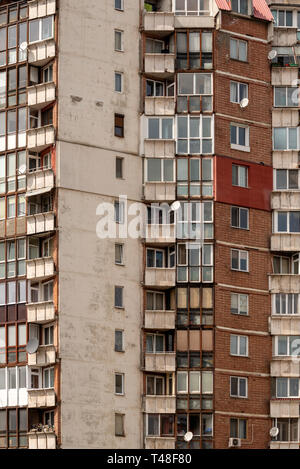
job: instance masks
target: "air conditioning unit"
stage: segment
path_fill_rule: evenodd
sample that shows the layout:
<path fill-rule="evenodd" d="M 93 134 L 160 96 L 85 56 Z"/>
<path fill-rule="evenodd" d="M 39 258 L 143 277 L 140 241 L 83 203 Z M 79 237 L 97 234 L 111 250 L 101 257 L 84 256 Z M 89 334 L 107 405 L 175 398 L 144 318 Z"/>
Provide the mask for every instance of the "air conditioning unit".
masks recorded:
<path fill-rule="evenodd" d="M 229 445 L 227 446 L 232 447 L 240 447 L 241 445 L 241 439 L 239 438 L 229 438 Z"/>

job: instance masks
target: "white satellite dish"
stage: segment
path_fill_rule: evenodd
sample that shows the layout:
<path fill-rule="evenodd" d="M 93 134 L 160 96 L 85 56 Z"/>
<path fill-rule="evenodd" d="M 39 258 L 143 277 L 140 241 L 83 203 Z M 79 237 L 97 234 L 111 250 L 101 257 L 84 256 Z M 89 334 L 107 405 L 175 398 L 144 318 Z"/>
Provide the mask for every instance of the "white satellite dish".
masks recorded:
<path fill-rule="evenodd" d="M 22 42 L 19 47 L 21 51 L 25 51 L 27 48 L 27 42 Z"/>
<path fill-rule="evenodd" d="M 18 170 L 18 173 L 21 174 L 25 174 L 26 172 L 26 165 L 24 164 L 23 166 L 22 164 Z"/>
<path fill-rule="evenodd" d="M 274 49 L 270 51 L 268 55 L 268 59 L 271 60 L 275 59 L 277 55 L 277 51 Z"/>
<path fill-rule="evenodd" d="M 187 432 L 184 436 L 184 440 L 187 442 L 191 441 L 193 437 L 193 433 L 191 432 Z"/>
<path fill-rule="evenodd" d="M 26 347 L 26 352 L 27 350 L 28 354 L 32 354 L 36 352 L 39 346 L 39 340 L 37 338 L 33 338 L 29 340 Z"/>
<path fill-rule="evenodd" d="M 275 438 L 279 433 L 279 429 L 276 427 L 272 427 L 270 430 L 270 436 Z"/>
<path fill-rule="evenodd" d="M 240 107 L 243 109 L 247 107 L 249 103 L 249 99 L 247 98 L 243 98 L 240 102 Z"/>
<path fill-rule="evenodd" d="M 175 211 L 180 209 L 181 205 L 179 201 L 174 201 L 176 202 L 173 202 L 171 206 L 171 210 Z"/>

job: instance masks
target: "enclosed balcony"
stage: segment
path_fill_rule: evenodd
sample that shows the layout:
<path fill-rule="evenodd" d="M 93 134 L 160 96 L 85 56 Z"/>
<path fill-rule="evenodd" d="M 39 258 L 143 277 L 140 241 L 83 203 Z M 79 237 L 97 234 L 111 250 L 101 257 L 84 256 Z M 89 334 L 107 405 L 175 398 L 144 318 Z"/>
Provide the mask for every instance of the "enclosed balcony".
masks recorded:
<path fill-rule="evenodd" d="M 278 293 L 282 292 L 289 293 L 299 293 L 300 289 L 300 275 L 290 274 L 273 274 L 269 276 L 269 289 L 271 293 Z"/>
<path fill-rule="evenodd" d="M 300 243 L 300 234 L 298 233 L 277 233 L 271 235 L 271 251 L 291 252 L 300 250 L 299 249 Z"/>
<path fill-rule="evenodd" d="M 50 211 L 51 212 L 44 212 L 31 215 L 27 215 L 27 234 L 37 234 L 41 233 L 54 231 L 55 227 L 55 217 L 54 212 Z"/>
<path fill-rule="evenodd" d="M 144 396 L 143 400 L 144 406 L 144 412 L 157 414 L 158 413 L 168 413 L 168 414 L 176 412 L 176 396 L 164 395 L 153 395 L 149 396 Z"/>
<path fill-rule="evenodd" d="M 271 418 L 298 418 L 299 416 L 299 400 L 290 400 L 286 399 L 284 400 L 271 400 L 270 403 L 270 414 Z"/>
<path fill-rule="evenodd" d="M 27 130 L 27 148 L 35 152 L 40 152 L 47 148 L 55 143 L 55 130 L 53 125 L 46 125 L 44 126 Z"/>
<path fill-rule="evenodd" d="M 168 78 L 175 74 L 175 55 L 171 53 L 146 53 L 144 56 L 144 70 L 146 74 L 149 74 L 162 79 Z"/>
<path fill-rule="evenodd" d="M 31 20 L 37 18 L 44 17 L 42 16 L 54 15 L 56 12 L 56 0 L 31 0 L 28 2 L 29 12 L 29 19 Z"/>
<path fill-rule="evenodd" d="M 32 172 L 27 175 L 27 191 L 26 195 L 27 197 L 39 195 L 43 194 L 52 190 L 54 186 L 54 174 L 52 169 L 42 169 Z"/>
<path fill-rule="evenodd" d="M 161 287 L 165 287 L 167 288 L 175 286 L 176 282 L 176 272 L 175 268 L 147 268 L 146 266 L 145 273 L 145 286 Z"/>
<path fill-rule="evenodd" d="M 55 390 L 53 389 L 28 389 L 28 408 L 39 408 L 54 407 L 56 404 L 56 399 Z"/>
<path fill-rule="evenodd" d="M 174 372 L 176 369 L 176 352 L 163 352 L 161 353 L 145 353 L 145 371 L 154 372 Z"/>
<path fill-rule="evenodd" d="M 28 441 L 29 449 L 31 450 L 35 450 L 35 449 L 39 450 L 56 449 L 56 435 L 53 429 L 46 429 L 44 426 L 44 429 L 40 430 L 31 430 L 28 434 Z"/>
<path fill-rule="evenodd" d="M 174 13 L 170 12 L 164 12 L 158 11 L 160 12 L 144 12 L 143 19 L 143 27 L 146 32 L 156 33 L 159 35 L 165 33 L 169 33 L 174 31 L 174 19 L 175 21 Z"/>
<path fill-rule="evenodd" d="M 28 60 L 29 64 L 36 66 L 40 66 L 40 67 L 45 65 L 56 56 L 56 45 L 54 39 L 48 39 L 34 43 L 28 45 Z"/>
<path fill-rule="evenodd" d="M 146 201 L 168 201 L 170 202 L 176 199 L 176 182 L 146 182 L 144 185 L 144 196 Z"/>
<path fill-rule="evenodd" d="M 157 449 L 162 450 L 175 449 L 175 438 L 161 437 L 146 437 L 145 440 L 145 449 Z"/>
<path fill-rule="evenodd" d="M 153 311 L 145 311 L 145 323 L 144 325 L 145 329 L 162 330 L 168 330 L 175 329 L 175 319 L 176 315 L 175 311 L 160 311 L 157 310 Z"/>
<path fill-rule="evenodd" d="M 56 90 L 55 85 L 52 81 L 47 83 L 43 83 L 34 85 L 27 88 L 28 106 L 32 109 L 37 110 L 41 109 L 56 100 Z"/>
<path fill-rule="evenodd" d="M 165 96 L 162 96 L 158 97 L 145 97 L 144 104 L 145 102 L 145 115 L 174 115 L 175 113 L 175 102 L 174 97 Z"/>
<path fill-rule="evenodd" d="M 158 244 L 165 245 L 175 243 L 176 236 L 176 225 L 172 224 L 148 224 L 146 228 L 146 235 L 145 239 L 146 243 L 154 244 Z"/>
<path fill-rule="evenodd" d="M 53 365 L 56 363 L 56 351 L 55 346 L 51 345 L 46 345 L 48 346 L 40 346 L 37 351 L 37 352 L 30 354 L 28 352 L 28 366 L 42 367 L 46 366 Z"/>
<path fill-rule="evenodd" d="M 31 303 L 27 304 L 27 322 L 30 323 L 43 324 L 54 321 L 55 317 L 55 307 L 53 301 L 41 301 L 43 302 Z"/>
<path fill-rule="evenodd" d="M 55 270 L 54 261 L 52 257 L 44 257 L 42 258 L 27 260 L 27 279 L 32 280 L 43 280 L 51 277 L 55 274 Z"/>

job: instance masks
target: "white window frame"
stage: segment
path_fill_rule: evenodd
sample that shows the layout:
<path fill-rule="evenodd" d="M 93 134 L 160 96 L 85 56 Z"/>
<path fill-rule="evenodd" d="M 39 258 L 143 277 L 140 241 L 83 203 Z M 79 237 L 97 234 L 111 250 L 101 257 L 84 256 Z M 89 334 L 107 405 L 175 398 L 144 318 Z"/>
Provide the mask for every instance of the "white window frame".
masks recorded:
<path fill-rule="evenodd" d="M 155 354 L 166 353 L 166 338 L 164 334 L 154 333 L 147 333 L 146 336 L 146 354 Z M 156 343 L 157 337 L 163 337 L 163 351 L 160 351 L 162 352 L 156 350 Z M 153 350 L 155 351 L 149 352 L 147 350 L 147 336 L 149 336 L 153 337 Z"/>
<path fill-rule="evenodd" d="M 124 265 L 124 244 L 119 243 L 115 243 L 115 265 L 122 265 L 120 266 Z M 120 250 L 121 256 L 121 261 L 119 262 L 117 262 L 116 257 L 116 248 L 117 246 L 121 248 Z"/>
<path fill-rule="evenodd" d="M 237 10 L 234 10 L 232 7 L 232 12 L 237 13 L 243 15 L 249 15 L 249 0 L 246 0 L 247 6 L 247 13 L 244 13 L 240 11 L 241 9 L 241 0 L 237 0 L 238 4 Z"/>
<path fill-rule="evenodd" d="M 146 268 L 149 269 L 164 269 L 166 264 L 166 261 L 165 252 L 163 249 L 148 247 L 146 250 Z M 154 267 L 149 267 L 147 264 L 147 252 L 149 251 L 154 251 L 154 255 L 155 265 Z M 162 267 L 157 267 L 157 261 L 156 254 L 157 252 L 161 252 L 163 254 L 162 261 Z"/>
<path fill-rule="evenodd" d="M 151 116 L 146 119 L 146 138 L 150 140 L 174 140 L 175 136 L 175 124 L 174 119 L 173 117 L 163 116 Z M 149 124 L 150 120 L 155 120 L 153 119 L 159 120 L 159 136 L 154 138 L 150 137 L 149 136 Z M 163 120 L 167 120 L 172 121 L 172 137 L 170 138 L 165 138 L 161 135 L 163 135 L 162 128 L 162 124 Z"/>
<path fill-rule="evenodd" d="M 299 89 L 298 87 L 288 86 L 274 86 L 274 107 L 279 108 L 295 108 L 299 107 Z M 285 89 L 285 94 L 286 104 L 284 105 L 276 105 L 276 90 L 278 90 L 279 89 Z M 296 92 L 297 94 L 298 101 L 297 103 L 293 103 L 293 105 L 288 105 L 288 91 L 289 89 L 294 90 L 293 93 Z"/>
<path fill-rule="evenodd" d="M 293 340 L 299 340 L 299 343 L 300 344 L 300 334 L 299 336 L 293 335 L 276 335 L 274 338 L 274 355 L 277 357 L 291 357 L 291 356 L 295 357 L 299 357 L 300 355 L 293 355 L 290 353 L 291 349 L 291 345 Z M 279 337 L 286 339 L 286 347 L 287 353 L 283 354 L 279 354 L 278 348 L 279 349 L 278 345 L 279 341 Z M 300 345 L 299 346 L 299 350 L 300 349 Z M 299 351 L 300 354 L 300 350 Z"/>
<path fill-rule="evenodd" d="M 299 131 L 300 127 L 299 126 L 297 127 L 273 127 L 273 150 L 276 151 L 299 151 L 299 139 L 300 141 L 299 135 Z M 284 148 L 275 148 L 275 133 L 277 129 L 286 129 L 286 139 L 285 143 Z M 290 139 L 289 134 L 290 130 L 295 130 L 296 128 L 297 139 L 297 143 L 296 148 L 293 148 L 289 146 L 289 141 Z"/>
<path fill-rule="evenodd" d="M 230 397 L 246 399 L 248 398 L 248 379 L 247 377 L 231 376 L 230 377 Z M 242 380 L 245 381 L 245 396 L 241 395 L 240 392 L 240 383 Z M 232 380 L 237 380 L 237 394 L 233 394 L 232 391 Z"/>
<path fill-rule="evenodd" d="M 300 396 L 300 387 L 299 378 L 295 377 L 277 377 L 275 378 L 275 382 L 276 394 L 275 392 L 276 398 L 281 399 L 289 398 L 290 399 L 298 399 Z M 287 395 L 285 396 L 279 396 L 278 393 L 278 380 L 281 379 L 287 380 Z M 291 379 L 298 379 L 298 395 L 296 396 L 291 395 L 290 382 Z"/>
<path fill-rule="evenodd" d="M 118 309 L 124 309 L 124 286 L 116 285 L 114 287 L 114 307 Z M 116 290 L 117 288 L 121 289 L 122 293 L 122 298 L 121 305 L 117 305 L 115 304 L 116 302 Z"/>
<path fill-rule="evenodd" d="M 182 115 L 178 114 L 176 117 L 176 127 L 177 131 L 176 140 L 176 151 L 178 155 L 212 155 L 214 152 L 214 115 L 208 115 L 199 114 L 201 115 L 186 114 Z M 178 137 L 178 121 L 181 119 L 187 119 L 187 137 Z M 191 120 L 196 120 L 194 119 L 199 119 L 199 137 L 190 137 L 190 131 L 191 126 L 190 124 Z M 202 133 L 203 125 L 203 119 L 210 119 L 210 137 L 203 137 Z M 200 152 L 194 153 L 191 152 L 191 142 L 200 140 Z M 179 152 L 178 145 L 180 141 L 187 141 L 187 153 Z M 211 152 L 207 153 L 203 153 L 203 141 L 211 141 Z"/>
<path fill-rule="evenodd" d="M 271 10 L 272 14 L 276 12 L 276 15 L 273 15 L 274 19 L 274 27 L 279 28 L 294 28 L 295 21 L 294 20 L 294 10 L 286 9 L 281 9 L 283 8 L 278 9 L 276 8 L 272 8 Z M 287 26 L 286 23 L 286 13 L 288 12 L 292 12 L 292 24 L 291 26 Z M 279 25 L 279 12 L 284 12 L 284 23 L 283 25 Z"/>
<path fill-rule="evenodd" d="M 247 166 L 234 164 L 232 166 L 232 176 L 233 174 L 233 167 L 237 167 L 238 169 L 238 184 L 234 184 L 232 181 L 232 184 L 235 188 L 236 187 L 248 188 L 249 186 L 249 169 Z M 246 185 L 242 185 L 241 182 L 241 169 L 242 167 L 245 171 L 246 169 Z"/>
<path fill-rule="evenodd" d="M 230 37 L 230 54 L 229 54 L 231 59 L 240 61 L 244 63 L 247 63 L 248 61 L 248 42 L 244 40 L 237 39 L 236 37 Z M 231 54 L 231 42 L 236 40 L 237 44 L 238 57 L 232 57 Z M 240 47 L 240 43 L 245 43 L 246 45 L 246 60 L 241 59 L 240 56 L 240 50 L 239 52 Z"/>
<path fill-rule="evenodd" d="M 117 52 L 124 52 L 124 32 L 123 30 L 115 29 L 114 32 L 114 50 Z M 117 34 L 120 34 L 120 49 L 117 49 L 117 42 L 116 37 L 117 39 Z"/>
<path fill-rule="evenodd" d="M 272 294 L 272 315 L 277 317 L 284 316 L 282 317 L 291 316 L 299 316 L 300 314 L 300 297 L 298 293 L 274 293 L 276 294 Z M 290 313 L 288 312 L 289 308 L 288 306 L 289 300 L 289 295 L 292 295 L 292 312 Z M 276 298 L 278 294 L 279 296 L 279 307 L 280 311 L 278 314 L 276 311 L 276 302 L 277 304 Z M 296 300 L 298 312 L 295 312 L 295 297 L 297 297 L 297 300 Z M 283 302 L 285 305 L 285 311 L 287 312 L 283 312 Z M 284 297 L 284 302 L 283 300 Z"/>
<path fill-rule="evenodd" d="M 230 145 L 232 149 L 240 150 L 241 151 L 250 152 L 250 127 L 246 125 L 239 124 L 232 122 L 231 121 L 230 128 Z M 233 126 L 236 130 L 236 138 L 237 142 L 239 142 L 239 129 L 245 129 L 245 145 L 242 145 L 239 143 L 232 143 L 231 138 L 231 129 Z"/>
<path fill-rule="evenodd" d="M 165 83 L 161 81 L 157 80 L 152 80 L 154 79 L 147 78 L 145 83 L 146 89 L 145 98 L 147 98 L 160 97 L 158 98 L 164 97 L 166 96 L 165 91 Z M 147 95 L 147 82 L 152 82 L 154 85 L 154 95 Z M 161 96 L 156 94 L 156 84 L 159 84 L 163 86 L 163 95 Z"/>
<path fill-rule="evenodd" d="M 161 168 L 160 173 L 161 179 L 156 181 L 149 180 L 148 177 L 148 160 L 154 161 L 153 160 L 153 158 L 145 158 L 145 165 L 144 169 L 145 175 L 145 182 L 148 183 L 171 183 L 176 182 L 176 168 L 175 164 L 176 160 L 175 159 L 167 158 L 155 158 L 155 160 L 160 160 L 161 162 Z M 169 181 L 164 179 L 164 167 L 165 161 L 172 162 L 173 168 L 173 180 Z"/>
<path fill-rule="evenodd" d="M 117 0 L 115 0 L 115 10 L 120 11 L 124 11 L 124 0 L 120 0 L 121 6 L 119 7 L 117 7 Z"/>
<path fill-rule="evenodd" d="M 281 191 L 298 191 L 300 188 L 300 171 L 297 169 L 289 169 L 281 168 L 279 169 L 274 169 L 273 172 L 274 186 L 274 190 Z M 297 177 L 298 183 L 298 187 L 296 188 L 290 188 L 289 185 L 289 175 L 290 171 L 297 171 L 298 175 L 298 179 Z M 277 171 L 285 171 L 286 173 L 285 177 L 286 187 L 282 188 L 278 188 L 277 185 Z"/>
<path fill-rule="evenodd" d="M 28 29 L 28 33 L 29 35 L 30 23 L 33 21 L 39 20 L 39 38 L 37 41 L 33 41 L 31 42 L 29 38 L 29 44 L 32 44 L 48 40 L 54 38 L 54 26 L 55 24 L 54 19 L 54 15 L 48 15 L 50 16 L 45 16 L 41 18 L 37 18 L 33 20 L 29 21 Z M 52 35 L 46 39 L 42 39 L 42 23 L 45 18 L 49 18 L 51 17 L 52 19 Z"/>
<path fill-rule="evenodd" d="M 213 74 L 211 73 L 200 73 L 194 72 L 188 74 L 189 76 L 193 76 L 193 92 L 191 93 L 180 93 L 180 89 L 179 85 L 180 81 L 180 76 L 182 75 L 187 76 L 187 74 L 188 73 L 178 73 L 177 81 L 178 95 L 179 96 L 213 96 Z M 210 78 L 210 93 L 196 93 L 196 79 L 198 75 L 204 75 Z"/>
<path fill-rule="evenodd" d="M 249 230 L 249 209 L 247 208 L 235 206 L 231 206 L 231 227 L 237 229 Z M 243 210 L 246 212 L 247 212 L 247 227 L 244 227 L 240 226 L 240 211 Z M 238 211 L 238 226 L 234 226 L 232 221 L 233 219 L 232 213 L 233 209 L 237 209 Z"/>
<path fill-rule="evenodd" d="M 245 87 L 246 91 L 244 98 L 248 98 L 248 89 L 249 85 L 246 83 L 239 82 L 235 81 L 230 81 L 230 102 L 240 104 L 242 98 L 241 97 L 241 86 Z M 232 87 L 234 84 L 237 88 L 237 101 L 234 101 L 232 95 Z"/>
<path fill-rule="evenodd" d="M 157 375 L 147 375 L 146 378 L 146 396 L 163 396 L 166 394 L 165 377 Z M 161 394 L 147 394 L 148 385 L 147 382 L 149 378 L 153 378 L 154 380 L 154 388 L 156 392 L 156 381 L 158 380 L 162 380 L 162 389 L 163 393 Z"/>
<path fill-rule="evenodd" d="M 117 93 L 122 94 L 123 92 L 123 79 L 124 75 L 123 72 L 116 71 L 114 72 L 115 82 L 115 87 L 114 91 Z M 121 89 L 119 90 L 116 89 L 116 77 L 119 76 L 120 78 L 120 85 Z"/>
<path fill-rule="evenodd" d="M 273 227 L 274 233 L 297 233 L 299 232 L 290 231 L 290 213 L 293 212 L 300 212 L 299 210 L 291 211 L 293 210 L 287 211 L 283 210 L 285 211 L 274 211 L 273 214 Z M 286 213 L 287 215 L 287 231 L 279 231 L 278 228 L 278 217 L 279 213 Z"/>
<path fill-rule="evenodd" d="M 123 352 L 125 351 L 124 342 L 124 330 L 119 329 L 115 329 L 115 344 L 114 351 L 119 352 Z M 116 334 L 117 332 L 121 333 L 122 345 L 121 343 L 122 347 L 121 345 L 121 350 L 116 350 Z"/>
<path fill-rule="evenodd" d="M 230 334 L 230 354 L 231 356 L 248 357 L 249 355 L 249 340 L 248 336 L 239 335 L 235 334 Z M 237 352 L 236 354 L 231 352 L 231 337 L 236 337 L 237 339 Z M 242 337 L 246 339 L 246 354 L 244 355 L 240 353 L 241 348 L 240 344 L 241 338 Z"/>
<path fill-rule="evenodd" d="M 232 305 L 231 308 L 231 314 L 244 316 L 248 316 L 249 314 L 249 296 L 248 294 L 244 294 L 231 292 L 231 299 L 232 301 L 232 297 L 235 296 L 237 297 L 238 310 L 235 314 L 235 312 L 232 312 Z M 241 298 L 242 296 L 247 298 L 247 308 L 246 312 L 241 312 Z"/>
<path fill-rule="evenodd" d="M 231 270 L 236 271 L 245 272 L 249 272 L 249 252 L 245 250 L 235 249 L 231 249 Z M 232 266 L 233 256 L 233 251 L 239 252 L 238 253 L 238 264 L 239 268 L 235 268 Z M 246 253 L 246 261 L 247 265 L 246 269 L 241 269 L 241 253 Z"/>
<path fill-rule="evenodd" d="M 202 10 L 201 7 L 201 0 L 198 0 L 198 6 L 197 10 L 188 10 L 188 0 L 185 0 L 185 5 L 183 10 L 176 10 L 176 0 L 172 0 L 172 11 L 176 14 L 174 15 L 183 16 L 200 16 L 204 15 L 206 16 L 210 14 L 211 6 L 211 0 L 205 0 L 205 2 L 207 2 L 209 9 L 207 10 Z"/>
<path fill-rule="evenodd" d="M 114 375 L 115 379 L 115 395 L 122 396 L 126 395 L 125 394 L 125 377 L 124 373 L 117 372 L 116 371 Z M 116 385 L 116 380 L 117 376 L 121 376 L 122 380 L 121 386 L 122 388 L 121 392 L 117 392 Z"/>
<path fill-rule="evenodd" d="M 146 311 L 161 311 L 161 310 L 156 308 L 157 300 L 157 295 L 162 295 L 163 299 L 163 311 L 164 311 L 166 306 L 165 305 L 165 296 L 164 292 L 158 291 L 156 291 L 146 290 Z M 155 307 L 154 309 L 150 310 L 147 309 L 147 295 L 148 293 L 153 295 L 153 304 Z"/>

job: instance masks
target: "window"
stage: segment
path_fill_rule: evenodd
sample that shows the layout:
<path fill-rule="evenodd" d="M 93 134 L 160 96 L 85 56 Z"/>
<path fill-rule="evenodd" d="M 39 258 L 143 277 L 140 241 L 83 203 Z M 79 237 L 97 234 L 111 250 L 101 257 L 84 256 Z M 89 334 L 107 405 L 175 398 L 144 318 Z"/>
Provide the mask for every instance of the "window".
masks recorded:
<path fill-rule="evenodd" d="M 32 43 L 49 39 L 53 37 L 54 31 L 54 17 L 52 16 L 42 18 L 33 20 L 29 22 L 29 43 Z"/>
<path fill-rule="evenodd" d="M 174 123 L 173 118 L 163 117 L 153 117 L 148 118 L 147 127 L 148 131 L 147 136 L 148 139 L 172 139 L 174 138 L 173 134 L 174 130 L 173 129 Z"/>
<path fill-rule="evenodd" d="M 230 335 L 230 354 L 236 356 L 244 356 L 244 357 L 248 356 L 248 338 L 247 336 L 235 335 Z"/>
<path fill-rule="evenodd" d="M 231 124 L 230 127 L 230 138 L 231 148 L 243 151 L 250 151 L 249 144 L 249 135 L 250 131 L 248 126 L 243 126 L 236 124 Z"/>
<path fill-rule="evenodd" d="M 209 371 L 188 371 L 177 371 L 177 393 L 186 394 L 190 393 L 191 394 L 213 394 L 213 373 Z"/>
<path fill-rule="evenodd" d="M 279 398 L 298 398 L 299 396 L 299 378 L 276 378 L 276 397 Z"/>
<path fill-rule="evenodd" d="M 54 388 L 54 368 L 52 367 L 53 368 L 48 368 L 43 370 L 43 382 L 44 386 L 43 387 L 47 389 L 48 388 Z"/>
<path fill-rule="evenodd" d="M 231 313 L 234 314 L 244 315 L 248 315 L 248 295 L 246 294 L 231 293 Z"/>
<path fill-rule="evenodd" d="M 247 60 L 247 49 L 248 45 L 246 41 L 245 41 L 232 38 L 230 40 L 230 58 L 246 62 Z"/>
<path fill-rule="evenodd" d="M 174 415 L 162 414 L 146 414 L 146 436 L 174 436 Z"/>
<path fill-rule="evenodd" d="M 123 339 L 124 331 L 122 330 L 115 330 L 115 351 L 118 352 L 123 352 L 124 350 L 123 343 Z"/>
<path fill-rule="evenodd" d="M 165 90 L 165 86 L 164 82 L 156 81 L 149 79 L 147 79 L 146 82 L 146 96 L 149 97 L 161 97 L 165 95 L 164 88 Z"/>
<path fill-rule="evenodd" d="M 300 232 L 300 211 L 293 211 L 291 212 L 274 212 L 274 232 L 291 233 L 296 233 Z"/>
<path fill-rule="evenodd" d="M 230 396 L 232 397 L 247 398 L 248 396 L 248 382 L 247 378 L 239 377 L 230 377 Z"/>
<path fill-rule="evenodd" d="M 202 192 L 203 197 L 213 197 L 213 163 L 212 158 L 194 158 L 177 158 L 177 196 L 181 198 L 192 197 L 200 197 Z M 203 206 L 205 213 L 208 209 L 209 205 L 205 203 Z M 207 234 L 205 238 L 213 237 Z"/>
<path fill-rule="evenodd" d="M 163 353 L 165 350 L 165 336 L 161 334 L 146 334 L 146 353 Z"/>
<path fill-rule="evenodd" d="M 174 164 L 174 159 L 168 159 L 153 158 L 145 160 L 146 169 L 146 173 L 145 177 L 147 182 L 174 182 L 175 177 Z"/>
<path fill-rule="evenodd" d="M 293 11 L 291 10 L 274 10 L 272 9 L 271 11 L 273 15 L 274 19 L 274 23 L 275 27 L 293 27 Z"/>
<path fill-rule="evenodd" d="M 120 10 L 123 11 L 124 9 L 124 0 L 114 0 L 115 2 L 115 8 L 116 10 Z"/>
<path fill-rule="evenodd" d="M 175 15 L 185 15 L 189 16 L 208 15 L 210 11 L 210 0 L 175 0 Z"/>
<path fill-rule="evenodd" d="M 124 115 L 119 114 L 115 114 L 114 121 L 115 119 L 114 128 L 114 135 L 121 138 L 124 138 L 124 122 L 125 118 Z"/>
<path fill-rule="evenodd" d="M 114 33 L 115 35 L 115 51 L 123 51 L 123 35 L 124 35 L 123 31 L 117 30 L 116 29 Z"/>
<path fill-rule="evenodd" d="M 123 90 L 123 74 L 119 72 L 115 72 L 115 91 L 121 93 Z"/>
<path fill-rule="evenodd" d="M 123 158 L 117 157 L 116 158 L 116 178 L 121 179 L 123 178 Z"/>
<path fill-rule="evenodd" d="M 119 286 L 115 286 L 115 307 L 119 308 L 123 308 L 124 307 L 123 302 L 123 293 L 124 287 Z"/>
<path fill-rule="evenodd" d="M 23 408 L 17 409 L 11 409 L 6 409 L 0 410 L 0 448 L 17 448 L 28 447 L 28 441 L 27 432 L 29 431 L 28 426 L 28 420 L 27 409 Z"/>
<path fill-rule="evenodd" d="M 232 185 L 247 188 L 248 186 L 248 168 L 244 166 L 238 165 L 232 165 Z"/>
<path fill-rule="evenodd" d="M 152 249 L 148 248 L 146 252 L 147 264 L 147 268 L 164 268 L 165 264 L 164 259 L 164 251 L 162 250 L 156 249 Z"/>
<path fill-rule="evenodd" d="M 231 251 L 231 269 L 240 271 L 247 272 L 249 271 L 248 262 L 248 251 L 245 251 L 233 249 Z"/>
<path fill-rule="evenodd" d="M 277 107 L 298 107 L 299 105 L 299 98 L 298 94 L 299 92 L 298 88 L 294 87 L 274 87 L 274 106 Z"/>
<path fill-rule="evenodd" d="M 274 189 L 277 190 L 289 190 L 300 189 L 299 178 L 299 170 L 293 169 L 287 170 L 289 169 L 276 169 L 278 170 L 273 170 L 275 171 L 274 184 Z"/>
<path fill-rule="evenodd" d="M 276 274 L 289 274 L 290 272 L 290 259 L 289 257 L 279 256 L 274 256 L 273 259 L 273 272 Z"/>
<path fill-rule="evenodd" d="M 248 0 L 232 0 L 231 3 L 232 11 L 242 14 L 247 15 L 248 13 Z"/>
<path fill-rule="evenodd" d="M 157 39 L 150 38 L 146 38 L 146 48 L 145 50 L 146 54 L 157 54 L 164 53 L 166 50 L 164 41 Z"/>
<path fill-rule="evenodd" d="M 114 204 L 114 210 L 115 222 L 121 224 L 125 223 L 124 222 L 125 214 L 125 206 L 124 202 L 115 201 Z"/>
<path fill-rule="evenodd" d="M 212 75 L 204 73 L 178 73 L 178 86 L 177 109 L 177 113 L 201 112 L 212 111 Z"/>
<path fill-rule="evenodd" d="M 213 282 L 213 244 L 205 244 L 201 245 L 196 243 L 191 243 L 187 244 L 177 244 L 177 282 Z"/>
<path fill-rule="evenodd" d="M 298 428 L 299 426 L 299 422 L 298 418 L 285 418 L 287 419 L 280 418 L 276 418 L 278 419 L 274 419 L 274 426 L 276 426 L 279 430 L 279 434 L 275 437 L 277 441 L 293 441 L 298 442 L 299 440 L 299 436 L 298 438 L 299 432 Z"/>
<path fill-rule="evenodd" d="M 291 128 L 287 127 L 285 128 L 283 127 L 273 128 L 273 149 L 278 151 L 285 150 L 299 150 L 299 127 L 295 127 Z"/>
<path fill-rule="evenodd" d="M 177 69 L 180 70 L 189 69 L 193 70 L 198 69 L 212 69 L 212 33 L 207 31 L 190 31 L 188 32 L 177 32 L 176 37 L 176 46 L 177 44 L 176 59 Z"/>
<path fill-rule="evenodd" d="M 26 268 L 25 264 L 26 254 L 26 241 L 24 237 L 20 239 L 11 241 L 4 242 L 0 242 L 0 278 L 12 278 L 18 276 L 22 276 L 26 275 Z"/>
<path fill-rule="evenodd" d="M 44 413 L 44 420 L 43 418 L 44 425 L 48 425 L 48 426 L 53 428 L 54 430 L 55 413 L 54 411 L 47 411 L 45 412 Z"/>
<path fill-rule="evenodd" d="M 124 245 L 122 244 L 115 244 L 115 264 L 119 265 L 123 265 L 123 259 L 124 249 Z"/>
<path fill-rule="evenodd" d="M 146 379 L 146 395 L 164 395 L 165 393 L 165 385 L 164 378 L 160 376 L 147 376 Z"/>
<path fill-rule="evenodd" d="M 43 345 L 53 345 L 54 343 L 54 326 L 45 326 L 43 329 Z"/>
<path fill-rule="evenodd" d="M 155 292 L 147 291 L 146 294 L 146 309 L 147 311 L 151 311 L 156 310 L 161 311 L 165 309 L 165 300 L 164 293 L 160 292 Z"/>
<path fill-rule="evenodd" d="M 231 438 L 235 438 L 246 439 L 247 437 L 247 420 L 245 419 L 239 419 L 231 418 L 230 421 L 230 436 Z"/>
<path fill-rule="evenodd" d="M 299 296 L 298 294 L 286 293 L 278 293 L 274 295 L 272 295 L 272 308 L 273 314 L 288 314 L 286 315 L 298 314 L 300 313 L 299 308 Z"/>
<path fill-rule="evenodd" d="M 204 201 L 202 202 L 196 202 L 182 203 L 176 214 L 176 221 L 177 225 L 176 228 L 177 238 L 184 239 L 209 239 L 213 238 L 213 203 L 210 201 Z M 195 244 L 191 244 L 190 249 L 199 247 Z M 188 245 L 186 249 L 189 249 Z"/>
<path fill-rule="evenodd" d="M 125 415 L 123 414 L 115 414 L 115 436 L 125 436 L 124 425 Z"/>
<path fill-rule="evenodd" d="M 244 98 L 248 98 L 248 85 L 246 84 L 233 81 L 231 81 L 230 84 L 230 101 L 233 103 L 240 103 Z"/>
<path fill-rule="evenodd" d="M 244 208 L 236 207 L 231 207 L 231 226 L 235 228 L 245 229 L 249 229 L 249 210 Z"/>
<path fill-rule="evenodd" d="M 177 154 L 209 154 L 213 153 L 213 118 L 206 116 L 181 116 L 177 115 Z"/>
<path fill-rule="evenodd" d="M 26 362 L 26 355 L 27 333 L 26 324 L 10 324 L 1 326 L 0 327 L 0 364 L 6 364 L 19 363 Z"/>
<path fill-rule="evenodd" d="M 292 356 L 299 357 L 300 355 L 300 336 L 275 336 L 275 355 L 278 356 Z"/>
<path fill-rule="evenodd" d="M 115 374 L 115 394 L 120 395 L 124 395 L 124 374 L 116 373 Z"/>

